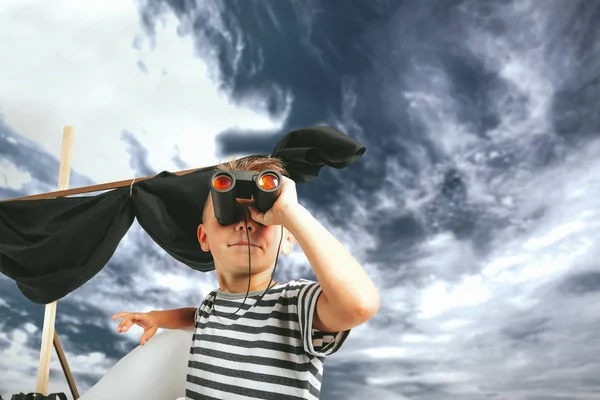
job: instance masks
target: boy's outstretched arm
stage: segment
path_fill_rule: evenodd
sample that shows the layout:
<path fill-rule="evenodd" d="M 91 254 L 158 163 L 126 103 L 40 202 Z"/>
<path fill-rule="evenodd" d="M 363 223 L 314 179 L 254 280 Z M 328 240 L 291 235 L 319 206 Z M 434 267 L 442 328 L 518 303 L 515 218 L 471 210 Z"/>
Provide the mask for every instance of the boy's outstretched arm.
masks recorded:
<path fill-rule="evenodd" d="M 139 312 L 121 312 L 117 313 L 112 316 L 112 320 L 122 319 L 117 328 L 118 333 L 127 332 L 133 325 L 137 325 L 143 328 L 144 332 L 140 339 L 140 344 L 143 346 L 146 342 L 152 338 L 159 328 L 172 329 L 180 329 L 195 326 L 194 318 L 196 310 L 193 306 L 184 308 L 161 311 Z"/>
<path fill-rule="evenodd" d="M 304 252 L 315 273 L 322 290 L 317 304 L 313 327 L 322 331 L 331 332 L 338 332 L 348 330 L 365 322 L 371 318 L 377 313 L 380 303 L 379 292 L 370 278 L 359 263 L 329 231 L 305 208 L 299 204 L 295 204 L 281 213 L 282 225 L 293 235 Z"/>

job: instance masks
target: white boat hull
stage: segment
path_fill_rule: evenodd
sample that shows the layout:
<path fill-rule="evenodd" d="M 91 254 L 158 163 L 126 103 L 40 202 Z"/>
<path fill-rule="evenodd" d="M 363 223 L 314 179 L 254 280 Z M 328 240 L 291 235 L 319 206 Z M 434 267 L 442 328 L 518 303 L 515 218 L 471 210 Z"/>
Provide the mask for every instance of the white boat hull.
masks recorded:
<path fill-rule="evenodd" d="M 185 385 L 190 348 L 193 332 L 193 328 L 177 330 L 167 330 L 156 335 L 143 346 L 138 346 L 120 360 L 88 391 L 81 396 L 80 400 L 106 400 L 110 399 L 145 400 L 172 400 L 185 397 Z"/>

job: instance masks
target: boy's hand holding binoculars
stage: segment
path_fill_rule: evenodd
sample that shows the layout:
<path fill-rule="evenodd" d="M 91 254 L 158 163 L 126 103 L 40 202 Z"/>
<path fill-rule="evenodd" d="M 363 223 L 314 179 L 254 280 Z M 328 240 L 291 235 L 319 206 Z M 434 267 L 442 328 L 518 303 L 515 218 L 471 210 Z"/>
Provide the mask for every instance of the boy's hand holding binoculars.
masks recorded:
<path fill-rule="evenodd" d="M 282 175 L 281 193 L 271 208 L 265 212 L 258 211 L 258 208 L 250 203 L 248 206 L 252 219 L 261 224 L 266 226 L 277 225 L 285 225 L 285 220 L 288 212 L 292 212 L 298 205 L 296 186 L 294 181 Z"/>

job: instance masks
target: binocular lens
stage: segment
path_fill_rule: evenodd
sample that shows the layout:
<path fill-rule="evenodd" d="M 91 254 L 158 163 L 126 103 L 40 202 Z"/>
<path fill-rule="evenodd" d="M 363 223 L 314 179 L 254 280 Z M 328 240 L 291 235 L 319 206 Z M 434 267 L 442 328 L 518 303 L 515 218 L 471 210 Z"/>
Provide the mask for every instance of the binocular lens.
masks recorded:
<path fill-rule="evenodd" d="M 271 190 L 275 189 L 278 185 L 279 181 L 277 176 L 273 174 L 263 174 L 258 180 L 258 186 L 265 190 Z"/>
<path fill-rule="evenodd" d="M 225 190 L 232 186 L 232 179 L 229 177 L 225 175 L 220 175 L 213 180 L 213 186 L 218 190 Z"/>

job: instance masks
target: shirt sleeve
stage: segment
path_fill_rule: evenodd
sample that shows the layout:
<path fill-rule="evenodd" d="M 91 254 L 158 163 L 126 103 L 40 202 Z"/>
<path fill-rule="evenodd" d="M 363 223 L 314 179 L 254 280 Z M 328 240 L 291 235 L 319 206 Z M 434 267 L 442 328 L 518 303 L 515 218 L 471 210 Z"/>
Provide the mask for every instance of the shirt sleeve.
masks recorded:
<path fill-rule="evenodd" d="M 198 321 L 198 317 L 201 306 L 199 306 L 196 310 L 193 318 L 194 318 L 193 320 L 194 326 L 197 326 Z"/>
<path fill-rule="evenodd" d="M 205 310 L 209 303 L 216 294 L 216 292 L 212 291 L 204 298 L 202 302 L 196 310 L 194 314 L 193 321 L 195 327 L 197 327 L 199 320 L 202 315 L 201 313 Z"/>
<path fill-rule="evenodd" d="M 325 332 L 313 328 L 313 320 L 318 299 L 322 292 L 322 288 L 318 282 L 307 281 L 306 285 L 302 286 L 298 294 L 297 303 L 298 316 L 304 349 L 308 354 L 320 357 L 325 357 L 333 354 L 339 350 L 350 333 L 350 330 L 339 332 Z"/>

